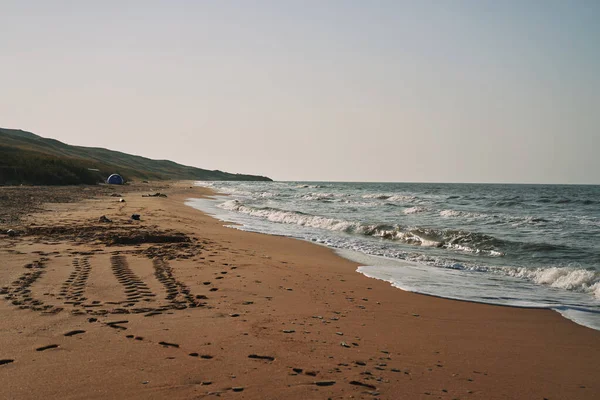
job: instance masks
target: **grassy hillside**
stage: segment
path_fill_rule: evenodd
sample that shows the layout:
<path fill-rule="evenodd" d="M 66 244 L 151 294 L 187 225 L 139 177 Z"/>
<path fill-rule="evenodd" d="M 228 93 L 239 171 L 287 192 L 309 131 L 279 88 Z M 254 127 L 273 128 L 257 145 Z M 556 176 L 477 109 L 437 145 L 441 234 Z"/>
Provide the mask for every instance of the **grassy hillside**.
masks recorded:
<path fill-rule="evenodd" d="M 25 131 L 0 128 L 0 184 L 66 184 L 93 183 L 102 181 L 112 173 L 119 173 L 127 179 L 175 179 L 206 180 L 271 180 L 267 177 L 241 174 L 232 174 L 216 170 L 212 171 L 178 164 L 167 160 L 154 160 L 143 157 L 106 149 L 68 145 L 57 140 L 44 138 Z"/>

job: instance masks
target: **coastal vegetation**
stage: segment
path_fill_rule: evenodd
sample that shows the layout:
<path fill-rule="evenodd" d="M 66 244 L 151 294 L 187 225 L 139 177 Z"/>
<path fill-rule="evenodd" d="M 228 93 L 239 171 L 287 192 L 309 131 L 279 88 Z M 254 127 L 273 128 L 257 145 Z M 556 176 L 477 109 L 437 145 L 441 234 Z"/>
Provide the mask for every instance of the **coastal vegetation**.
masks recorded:
<path fill-rule="evenodd" d="M 58 185 L 91 184 L 102 182 L 112 173 L 119 173 L 127 180 L 168 180 L 172 179 L 187 180 L 267 181 L 271 181 L 268 177 L 252 175 L 229 173 L 217 170 L 209 170 L 183 165 L 167 160 L 156 160 L 106 149 L 69 145 L 53 139 L 44 138 L 30 132 L 0 128 L 0 185 L 28 184 L 33 185 Z"/>

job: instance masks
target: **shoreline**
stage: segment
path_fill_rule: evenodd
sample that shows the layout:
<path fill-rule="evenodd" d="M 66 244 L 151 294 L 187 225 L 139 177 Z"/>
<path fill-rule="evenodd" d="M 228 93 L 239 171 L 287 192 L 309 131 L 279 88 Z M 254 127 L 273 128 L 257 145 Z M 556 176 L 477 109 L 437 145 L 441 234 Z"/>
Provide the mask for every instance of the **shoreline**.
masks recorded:
<path fill-rule="evenodd" d="M 127 194 L 124 205 L 109 196 L 76 203 L 49 205 L 44 212 L 29 217 L 38 226 L 66 226 L 62 236 L 26 236 L 0 239 L 3 266 L 0 270 L 0 288 L 28 271 L 23 265 L 41 257 L 44 264 L 43 275 L 29 286 L 30 296 L 58 307 L 57 292 L 71 273 L 86 268 L 84 292 L 88 300 L 96 299 L 104 306 L 124 298 L 123 290 L 112 273 L 124 264 L 146 287 L 139 295 L 150 292 L 156 295 L 147 304 L 165 308 L 157 315 L 136 314 L 95 316 L 97 321 L 89 322 L 90 313 L 81 315 L 68 312 L 72 307 L 48 316 L 1 300 L 0 358 L 15 361 L 0 367 L 0 397 L 29 398 L 209 398 L 217 396 L 242 399 L 277 398 L 424 398 L 463 399 L 556 398 L 593 399 L 600 394 L 596 376 L 600 366 L 600 335 L 549 310 L 519 308 L 440 298 L 408 292 L 355 272 L 359 264 L 342 258 L 331 249 L 305 241 L 226 228 L 222 222 L 185 204 L 185 199 L 208 192 L 187 182 L 178 182 L 163 190 L 169 197 L 141 198 L 142 191 Z M 105 213 L 130 239 L 137 228 L 175 239 L 179 233 L 192 239 L 188 242 L 101 244 L 102 232 L 112 229 L 96 221 Z M 85 224 L 74 236 L 67 236 L 69 225 Z M 141 223 L 126 221 L 133 211 L 142 214 Z M 38 352 L 34 349 L 56 343 L 57 348 Z M 123 329 L 113 329 L 109 323 L 121 320 Z M 161 303 L 175 292 L 177 302 Z M 73 337 L 64 335 L 77 330 L 86 331 Z M 80 239 L 89 230 L 89 239 Z"/>
<path fill-rule="evenodd" d="M 359 268 L 371 266 L 371 264 L 366 264 L 356 258 L 352 258 L 350 253 L 361 257 L 387 260 L 392 263 L 400 264 L 404 264 L 409 267 L 415 266 L 422 267 L 419 263 L 363 253 L 348 249 L 331 247 L 326 244 L 312 241 L 308 239 L 280 234 L 263 232 L 243 229 L 243 224 L 236 222 L 228 221 L 226 216 L 219 216 L 219 214 L 212 214 L 210 211 L 199 208 L 193 205 L 193 200 L 206 200 L 213 201 L 214 196 L 229 197 L 228 193 L 221 193 L 212 188 L 204 186 L 197 186 L 208 191 L 207 194 L 199 198 L 192 198 L 186 199 L 185 204 L 221 222 L 227 226 L 245 232 L 252 232 L 271 236 L 284 237 L 324 247 L 332 251 L 338 256 L 348 261 L 359 264 Z M 370 275 L 356 269 L 356 272 L 372 279 L 384 281 L 394 288 L 407 292 L 444 299 L 472 303 L 523 309 L 548 310 L 554 311 L 563 318 L 580 326 L 596 331 L 600 332 L 600 326 L 596 327 L 593 322 L 581 317 L 577 313 L 582 313 L 586 314 L 592 312 L 591 310 L 581 311 L 580 309 L 566 306 L 505 304 L 482 300 L 448 297 L 443 295 L 410 290 L 398 286 L 392 281 Z M 346 251 L 350 255 L 343 255 Z M 573 315 L 567 316 L 568 312 Z"/>

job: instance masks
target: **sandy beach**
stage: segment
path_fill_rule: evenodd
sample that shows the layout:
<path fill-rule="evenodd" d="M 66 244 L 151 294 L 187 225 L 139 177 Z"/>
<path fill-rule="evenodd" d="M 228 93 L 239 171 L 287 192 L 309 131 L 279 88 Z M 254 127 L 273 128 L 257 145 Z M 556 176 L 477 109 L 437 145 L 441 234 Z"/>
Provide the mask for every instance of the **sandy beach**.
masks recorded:
<path fill-rule="evenodd" d="M 503 307 L 448 300 L 405 292 L 355 272 L 359 265 L 339 257 L 329 249 L 303 241 L 236 230 L 184 204 L 187 199 L 211 194 L 209 189 L 194 187 L 192 182 L 158 183 L 84 190 L 45 189 L 56 201 L 19 210 L 35 194 L 18 197 L 29 188 L 1 188 L 3 215 L 1 229 L 15 228 L 16 236 L 0 235 L 0 399 L 194 399 L 218 397 L 237 399 L 595 399 L 600 397 L 600 332 L 570 322 L 554 311 Z M 130 218 L 133 213 L 141 215 L 139 222 Z M 166 196 L 144 196 L 160 192 Z"/>

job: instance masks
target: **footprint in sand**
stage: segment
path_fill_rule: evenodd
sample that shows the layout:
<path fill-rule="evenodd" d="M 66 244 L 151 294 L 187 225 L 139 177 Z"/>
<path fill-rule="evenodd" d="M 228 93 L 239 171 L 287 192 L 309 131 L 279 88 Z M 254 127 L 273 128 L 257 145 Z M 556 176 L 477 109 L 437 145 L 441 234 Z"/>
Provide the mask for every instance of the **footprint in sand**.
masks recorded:
<path fill-rule="evenodd" d="M 72 330 L 74 331 L 70 331 L 64 334 L 64 336 L 69 337 L 85 333 L 87 331 L 83 330 Z"/>
<path fill-rule="evenodd" d="M 36 347 L 36 351 L 40 352 L 43 351 L 50 349 L 57 348 L 60 346 L 56 344 L 52 344 L 50 345 L 45 346 L 37 348 Z"/>
<path fill-rule="evenodd" d="M 157 344 L 164 346 L 165 347 L 172 347 L 179 348 L 179 344 L 171 343 L 162 341 Z"/>

